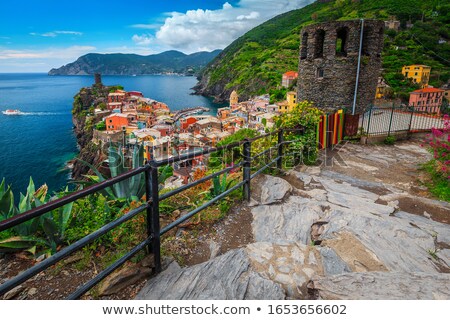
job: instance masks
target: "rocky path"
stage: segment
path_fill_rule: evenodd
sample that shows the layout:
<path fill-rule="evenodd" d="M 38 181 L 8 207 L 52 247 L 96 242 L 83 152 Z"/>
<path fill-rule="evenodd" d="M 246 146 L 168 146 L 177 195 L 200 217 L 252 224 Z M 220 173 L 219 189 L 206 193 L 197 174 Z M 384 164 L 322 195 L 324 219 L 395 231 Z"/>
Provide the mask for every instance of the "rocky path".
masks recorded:
<path fill-rule="evenodd" d="M 136 299 L 305 299 L 309 298 L 326 299 L 450 299 L 450 207 L 448 203 L 425 198 L 426 189 L 418 185 L 417 165 L 429 157 L 428 153 L 415 142 L 407 142 L 391 146 L 370 146 L 348 145 L 326 159 L 328 166 L 295 168 L 281 177 L 261 176 L 252 182 L 252 193 L 253 199 L 249 205 L 253 219 L 250 230 L 252 242 L 230 250 L 206 262 L 181 269 L 175 262 L 155 278 L 150 279 L 138 295 Z"/>

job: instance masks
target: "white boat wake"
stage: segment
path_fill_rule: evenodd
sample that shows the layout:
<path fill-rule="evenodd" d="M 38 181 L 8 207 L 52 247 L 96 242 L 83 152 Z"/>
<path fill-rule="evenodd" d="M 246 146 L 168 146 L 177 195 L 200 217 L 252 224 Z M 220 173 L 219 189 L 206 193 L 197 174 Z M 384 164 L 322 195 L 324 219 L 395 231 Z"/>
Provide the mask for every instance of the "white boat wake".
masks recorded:
<path fill-rule="evenodd" d="M 29 116 L 43 116 L 58 115 L 62 115 L 66 113 L 58 112 L 22 112 L 22 111 L 14 113 L 15 114 L 8 114 L 3 111 L 1 112 L 5 115 L 12 115 Z"/>

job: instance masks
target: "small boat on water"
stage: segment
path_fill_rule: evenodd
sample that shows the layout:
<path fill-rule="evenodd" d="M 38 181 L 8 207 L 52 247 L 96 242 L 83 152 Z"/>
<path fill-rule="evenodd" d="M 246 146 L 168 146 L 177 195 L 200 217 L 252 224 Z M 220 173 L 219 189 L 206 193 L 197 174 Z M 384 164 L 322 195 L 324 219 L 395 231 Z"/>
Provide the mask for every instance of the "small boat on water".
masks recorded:
<path fill-rule="evenodd" d="M 21 111 L 16 109 L 15 110 L 9 109 L 5 111 L 3 111 L 1 112 L 5 115 L 20 115 L 21 113 Z"/>

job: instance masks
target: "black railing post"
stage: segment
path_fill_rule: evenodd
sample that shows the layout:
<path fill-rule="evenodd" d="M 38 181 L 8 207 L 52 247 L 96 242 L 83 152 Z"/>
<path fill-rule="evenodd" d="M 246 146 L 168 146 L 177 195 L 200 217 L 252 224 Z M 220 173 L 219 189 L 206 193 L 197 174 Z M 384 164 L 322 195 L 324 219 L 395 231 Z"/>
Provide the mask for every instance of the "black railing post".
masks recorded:
<path fill-rule="evenodd" d="M 161 270 L 160 245 L 160 231 L 159 208 L 159 192 L 158 171 L 158 167 L 152 162 L 150 162 L 149 184 L 150 190 L 150 195 L 152 200 L 152 204 L 151 209 L 147 211 L 147 227 L 149 234 L 149 236 L 153 236 L 151 245 L 149 249 L 150 253 L 152 253 L 154 257 L 154 273 L 159 273 Z"/>
<path fill-rule="evenodd" d="M 371 107 L 369 111 L 368 118 L 369 116 L 368 120 L 367 133 L 366 131 L 367 138 L 370 134 L 370 127 L 372 116 L 373 107 Z"/>
<path fill-rule="evenodd" d="M 245 181 L 245 183 L 243 186 L 243 196 L 244 200 L 249 201 L 250 201 L 250 196 L 251 190 L 250 192 L 251 172 L 251 142 L 247 139 L 245 139 L 243 146 L 243 156 L 244 160 L 243 167 L 243 181 Z"/>
<path fill-rule="evenodd" d="M 393 117 L 394 111 L 394 107 L 395 109 L 394 104 L 392 107 L 390 119 L 389 123 L 388 132 L 388 136 L 390 135 L 392 124 Z"/>
<path fill-rule="evenodd" d="M 278 133 L 278 148 L 277 156 L 278 158 L 277 163 L 277 167 L 280 171 L 282 168 L 283 150 L 284 132 L 283 128 L 282 130 L 281 128 Z"/>

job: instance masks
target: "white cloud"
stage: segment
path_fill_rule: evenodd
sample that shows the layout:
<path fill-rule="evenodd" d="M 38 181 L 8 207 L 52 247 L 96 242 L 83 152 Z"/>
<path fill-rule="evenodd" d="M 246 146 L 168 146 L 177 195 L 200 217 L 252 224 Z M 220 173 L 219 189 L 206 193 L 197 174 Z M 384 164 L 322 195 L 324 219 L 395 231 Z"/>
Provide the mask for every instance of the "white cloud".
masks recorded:
<path fill-rule="evenodd" d="M 62 30 L 60 31 L 53 31 L 40 34 L 41 33 L 37 33 L 33 32 L 29 34 L 35 36 L 50 37 L 55 37 L 59 35 L 73 35 L 80 36 L 84 34 L 82 32 L 74 31 L 68 31 Z"/>
<path fill-rule="evenodd" d="M 259 18 L 260 16 L 259 12 L 253 11 L 250 14 L 246 15 L 241 15 L 236 18 L 238 20 L 250 20 Z"/>
<path fill-rule="evenodd" d="M 161 24 L 153 23 L 151 24 L 134 24 L 130 26 L 131 28 L 142 29 L 148 29 L 152 30 L 153 29 L 157 29 L 161 27 Z"/>
<path fill-rule="evenodd" d="M 132 36 L 132 39 L 135 44 L 139 46 L 148 46 L 153 42 L 154 38 L 150 35 L 147 34 L 139 35 L 136 34 Z"/>
<path fill-rule="evenodd" d="M 234 6 L 227 2 L 223 4 L 222 8 L 215 10 L 206 10 L 200 9 L 194 10 L 190 10 L 184 13 L 176 12 L 169 13 L 163 24 L 157 31 L 154 37 L 148 34 L 134 35 L 132 39 L 135 43 L 141 46 L 157 45 L 158 47 L 166 49 L 177 49 L 187 53 L 205 50 L 210 51 L 216 49 L 225 47 L 251 29 L 256 26 L 279 14 L 302 7 L 313 2 L 314 0 L 241 0 Z"/>

